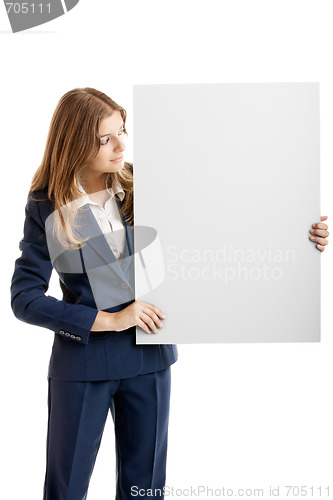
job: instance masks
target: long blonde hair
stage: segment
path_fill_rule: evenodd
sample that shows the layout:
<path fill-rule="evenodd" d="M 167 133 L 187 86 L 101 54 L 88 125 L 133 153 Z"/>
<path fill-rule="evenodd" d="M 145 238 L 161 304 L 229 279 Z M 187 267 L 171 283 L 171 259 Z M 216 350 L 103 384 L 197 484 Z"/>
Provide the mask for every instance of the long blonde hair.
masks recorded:
<path fill-rule="evenodd" d="M 126 111 L 103 92 L 88 87 L 74 89 L 66 93 L 59 101 L 52 118 L 49 130 L 42 162 L 33 176 L 29 193 L 43 189 L 47 190 L 47 199 L 52 201 L 55 210 L 54 227 L 54 233 L 59 241 L 68 249 L 75 249 L 87 240 L 80 239 L 72 232 L 72 227 L 76 227 L 75 218 L 76 210 L 66 210 L 67 220 L 61 207 L 74 206 L 71 202 L 81 196 L 77 183 L 80 172 L 86 164 L 95 158 L 100 148 L 99 127 L 101 120 L 109 116 L 116 110 L 120 112 L 124 123 L 124 133 L 128 134 L 125 127 L 126 117 Z M 105 188 L 111 188 L 113 181 L 126 192 L 121 209 L 129 225 L 133 223 L 133 167 L 131 163 L 125 162 L 121 171 L 114 173 L 107 173 L 105 177 Z M 30 195 L 31 199 L 41 201 L 41 197 L 35 198 Z"/>

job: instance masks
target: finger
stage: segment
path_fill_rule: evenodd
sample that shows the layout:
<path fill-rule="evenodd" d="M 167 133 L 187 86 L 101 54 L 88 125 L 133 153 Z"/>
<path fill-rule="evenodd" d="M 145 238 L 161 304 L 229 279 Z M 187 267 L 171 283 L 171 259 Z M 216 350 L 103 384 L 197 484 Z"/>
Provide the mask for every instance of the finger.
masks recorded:
<path fill-rule="evenodd" d="M 309 232 L 314 235 L 319 235 L 317 236 L 325 237 L 329 236 L 329 232 L 325 230 L 317 229 L 311 229 Z"/>
<path fill-rule="evenodd" d="M 321 245 L 327 245 L 329 243 L 328 240 L 325 239 L 320 237 L 311 236 L 310 239 L 315 242 L 319 243 Z"/>
<path fill-rule="evenodd" d="M 321 223 L 314 223 L 316 224 L 312 224 L 312 228 L 327 230 L 328 228 L 329 227 L 325 224 Z"/>
<path fill-rule="evenodd" d="M 321 221 L 326 220 L 328 217 L 329 216 L 321 216 Z"/>
<path fill-rule="evenodd" d="M 325 247 L 321 245 L 318 244 L 316 245 L 318 249 L 322 252 L 325 250 Z"/>
<path fill-rule="evenodd" d="M 152 318 L 153 321 L 161 328 L 163 328 L 164 325 L 163 324 L 153 310 L 146 308 L 147 309 L 143 309 L 143 312 Z"/>
<path fill-rule="evenodd" d="M 165 318 L 166 318 L 165 314 L 158 308 L 153 304 L 151 304 L 146 302 L 142 302 L 140 303 L 152 310 L 155 314 L 164 319 Z"/>
<path fill-rule="evenodd" d="M 158 331 L 153 320 L 152 320 L 150 316 L 144 313 L 143 312 L 140 316 L 140 319 L 146 323 L 151 329 L 154 333 L 158 333 Z"/>
<path fill-rule="evenodd" d="M 151 332 L 145 323 L 140 319 L 139 318 L 137 325 L 138 326 L 144 330 L 145 332 L 150 334 Z"/>

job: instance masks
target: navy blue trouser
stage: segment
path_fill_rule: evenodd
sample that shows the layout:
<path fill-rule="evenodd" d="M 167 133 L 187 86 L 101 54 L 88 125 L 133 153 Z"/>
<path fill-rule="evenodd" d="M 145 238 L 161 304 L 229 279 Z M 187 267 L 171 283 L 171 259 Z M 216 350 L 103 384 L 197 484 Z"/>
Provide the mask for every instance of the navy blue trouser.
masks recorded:
<path fill-rule="evenodd" d="M 163 499 L 163 488 L 165 480 L 170 391 L 170 367 L 159 371 L 125 379 L 104 381 L 82 382 L 72 382 L 49 379 L 49 414 L 47 444 L 47 463 L 44 490 L 44 500 L 85 500 L 109 408 L 114 422 L 116 449 L 116 500 L 133 500 L 132 491 L 142 489 L 141 493 L 147 491 L 147 495 L 140 495 L 140 499 L 153 497 L 148 489 L 161 489 L 162 495 L 157 493 L 155 498 Z M 105 492 L 104 498 L 111 498 L 111 492 Z"/>

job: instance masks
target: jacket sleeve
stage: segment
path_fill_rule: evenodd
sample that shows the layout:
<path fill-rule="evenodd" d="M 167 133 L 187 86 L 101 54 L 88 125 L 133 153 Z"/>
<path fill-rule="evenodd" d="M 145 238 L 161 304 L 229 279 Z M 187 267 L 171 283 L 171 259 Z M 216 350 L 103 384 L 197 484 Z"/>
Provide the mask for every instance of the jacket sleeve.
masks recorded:
<path fill-rule="evenodd" d="M 47 292 L 53 267 L 50 258 L 45 231 L 38 207 L 38 202 L 28 199 L 25 209 L 24 235 L 18 244 L 22 254 L 15 262 L 15 267 L 11 283 L 11 306 L 14 314 L 18 319 L 28 323 L 50 329 L 56 333 L 79 343 L 88 344 L 90 331 L 99 310 L 82 304 L 72 304 L 44 294 Z"/>

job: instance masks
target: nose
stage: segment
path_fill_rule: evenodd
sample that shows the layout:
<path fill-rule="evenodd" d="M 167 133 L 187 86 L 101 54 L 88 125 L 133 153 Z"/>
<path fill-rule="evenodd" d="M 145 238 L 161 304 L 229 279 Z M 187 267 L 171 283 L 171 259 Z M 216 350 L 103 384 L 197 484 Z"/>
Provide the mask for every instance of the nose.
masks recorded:
<path fill-rule="evenodd" d="M 126 148 L 124 140 L 121 138 L 117 138 L 117 141 L 115 145 L 114 150 L 116 152 L 121 152 L 125 150 Z"/>

